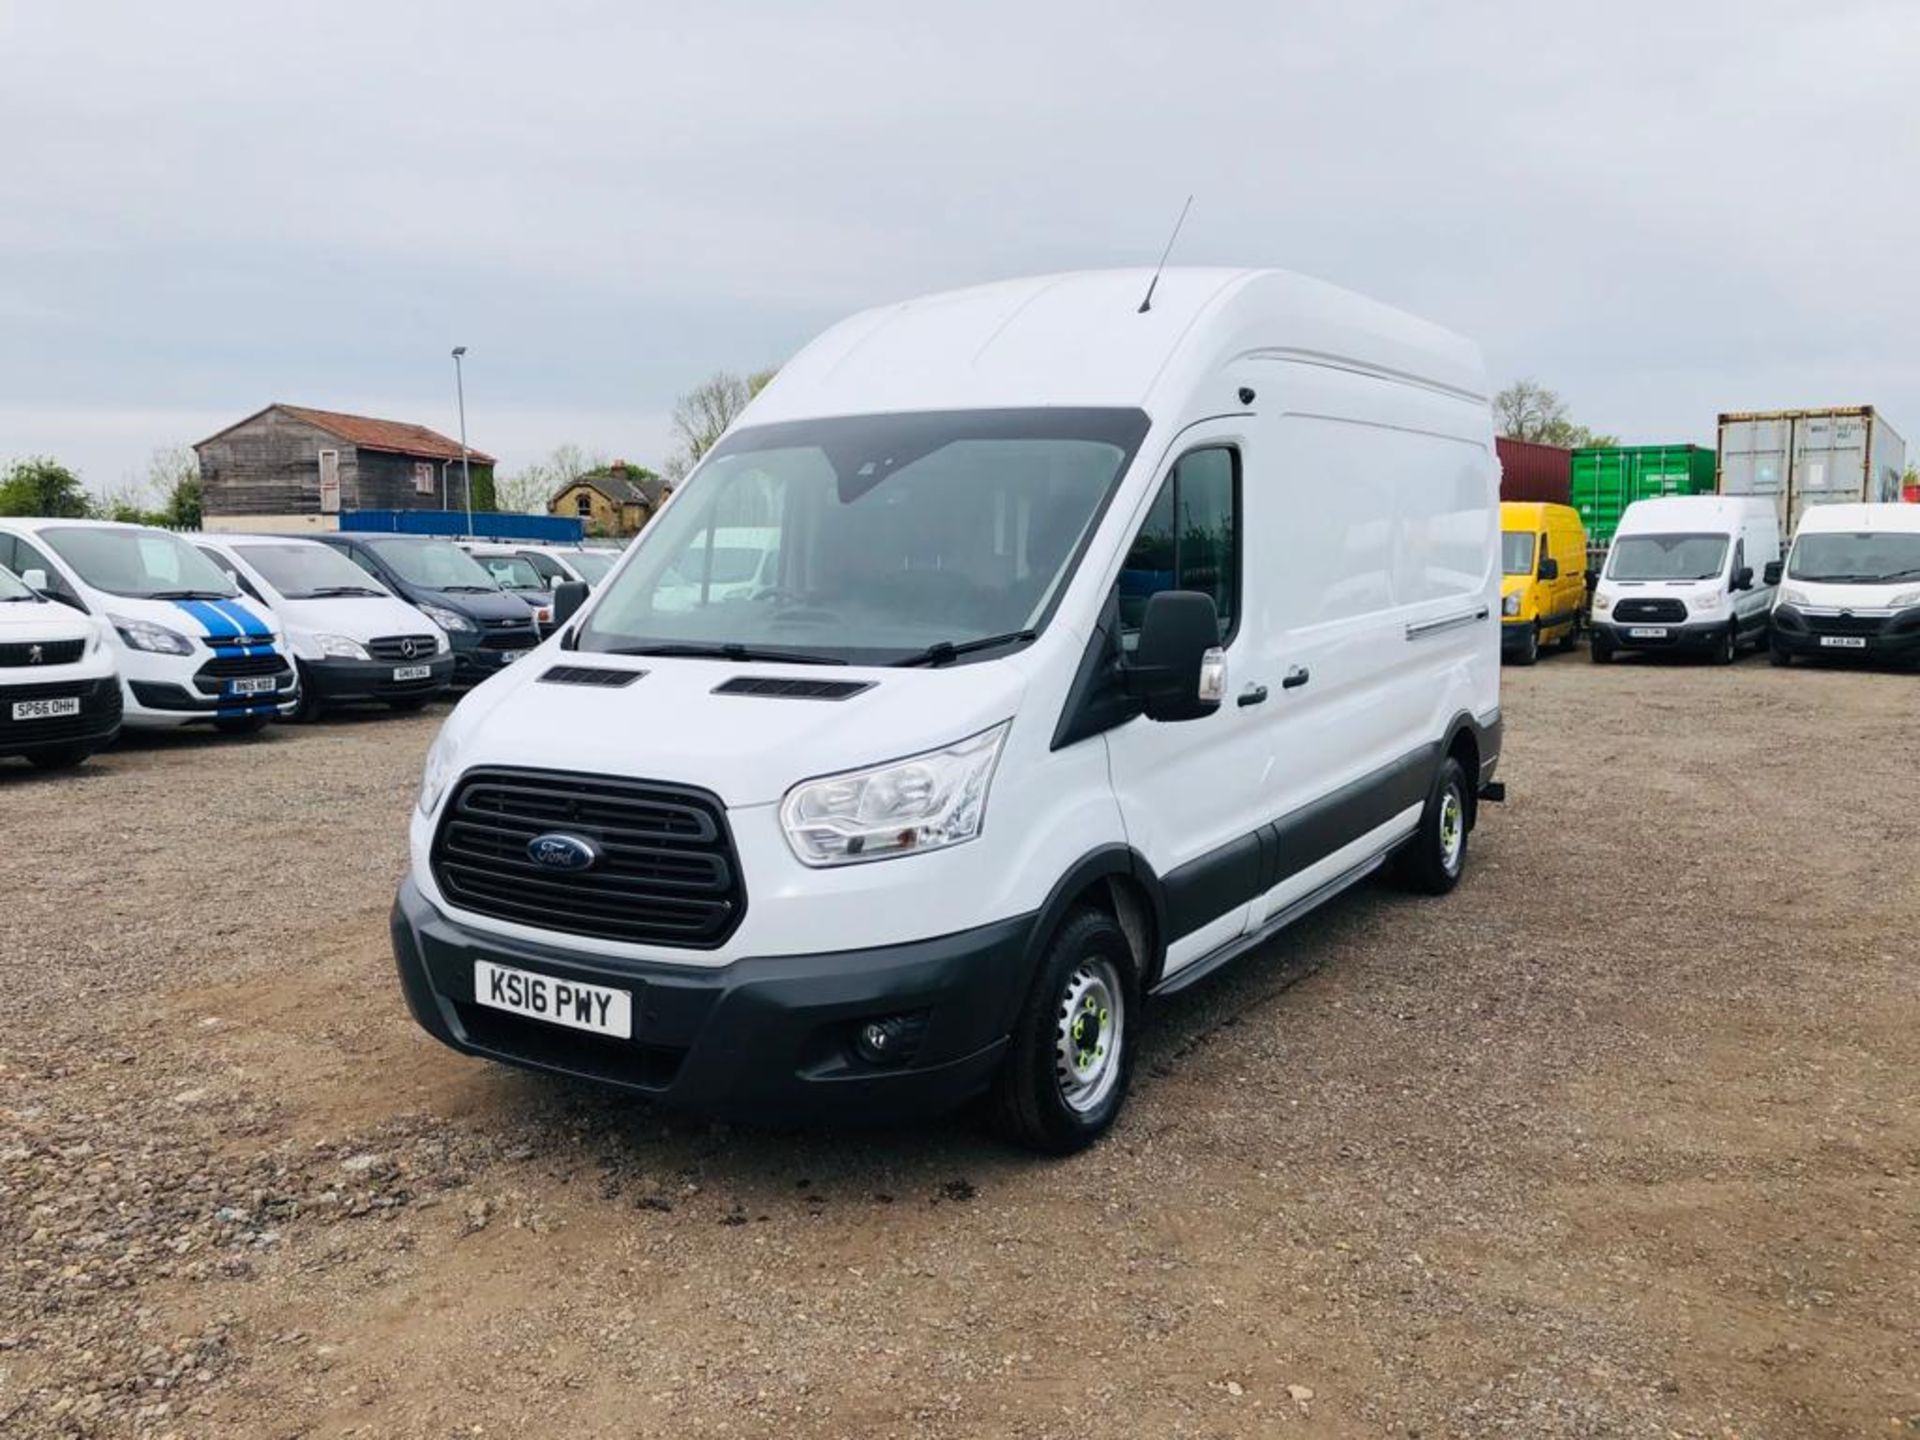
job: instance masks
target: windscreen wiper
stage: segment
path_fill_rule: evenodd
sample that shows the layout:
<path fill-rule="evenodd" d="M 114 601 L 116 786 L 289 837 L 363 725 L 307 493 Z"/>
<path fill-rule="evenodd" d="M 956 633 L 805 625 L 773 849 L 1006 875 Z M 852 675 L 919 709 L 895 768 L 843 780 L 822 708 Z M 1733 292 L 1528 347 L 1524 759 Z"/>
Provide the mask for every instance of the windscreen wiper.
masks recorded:
<path fill-rule="evenodd" d="M 946 641 L 938 642 L 919 652 L 889 663 L 896 667 L 937 666 L 943 665 L 962 655 L 1013 644 L 1028 642 L 1036 638 L 1037 631 L 1028 628 L 957 643 Z"/>
<path fill-rule="evenodd" d="M 150 592 L 145 598 L 156 600 L 225 600 L 237 598 L 237 593 L 212 592 L 201 590 L 183 589 L 177 590 Z"/>
<path fill-rule="evenodd" d="M 809 652 L 763 649 L 730 642 L 714 643 L 688 643 L 677 642 L 616 648 L 608 653 L 622 655 L 682 658 L 709 658 L 748 662 L 769 662 L 820 665 L 846 665 L 846 661 L 839 657 Z"/>
<path fill-rule="evenodd" d="M 356 586 L 332 586 L 317 588 L 308 592 L 303 598 L 311 598 L 353 596 L 366 596 L 377 597 L 385 593 L 368 587 Z"/>

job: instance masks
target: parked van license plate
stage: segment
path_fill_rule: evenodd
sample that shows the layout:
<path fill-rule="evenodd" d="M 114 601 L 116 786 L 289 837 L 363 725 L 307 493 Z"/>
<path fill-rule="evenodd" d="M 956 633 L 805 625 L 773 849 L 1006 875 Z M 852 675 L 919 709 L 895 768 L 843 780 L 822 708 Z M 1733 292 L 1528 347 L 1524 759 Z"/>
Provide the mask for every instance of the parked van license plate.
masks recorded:
<path fill-rule="evenodd" d="M 555 1024 L 624 1039 L 632 1038 L 631 992 L 548 976 L 476 959 L 473 976 L 476 1002 L 488 1007 Z"/>
<path fill-rule="evenodd" d="M 236 679 L 229 682 L 229 694 L 240 696 L 274 693 L 278 683 L 277 678 L 272 676 Z"/>
<path fill-rule="evenodd" d="M 397 682 L 427 679 L 431 677 L 432 671 L 431 666 L 421 665 L 395 667 L 392 673 L 392 679 Z"/>
<path fill-rule="evenodd" d="M 80 713 L 80 702 L 77 697 L 18 701 L 13 703 L 11 713 L 13 720 L 20 721 L 75 716 Z"/>
<path fill-rule="evenodd" d="M 1628 630 L 1629 639 L 1663 639 L 1668 638 L 1669 630 L 1665 627 L 1635 627 Z"/>
<path fill-rule="evenodd" d="M 1867 645 L 1866 638 L 1855 636 L 1821 636 L 1820 643 L 1824 647 L 1855 649 L 1865 649 Z"/>

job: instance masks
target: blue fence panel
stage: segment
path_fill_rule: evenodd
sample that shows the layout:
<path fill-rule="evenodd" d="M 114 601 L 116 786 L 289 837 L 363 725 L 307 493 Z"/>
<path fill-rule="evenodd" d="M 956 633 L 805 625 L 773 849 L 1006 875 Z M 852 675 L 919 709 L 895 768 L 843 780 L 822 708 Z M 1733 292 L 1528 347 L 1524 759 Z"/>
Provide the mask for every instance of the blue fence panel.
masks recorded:
<path fill-rule="evenodd" d="M 476 512 L 470 517 L 464 512 L 428 510 L 360 510 L 340 513 L 339 527 L 342 531 L 381 532 L 444 537 L 520 541 L 555 544 L 578 544 L 583 538 L 583 521 L 576 517 L 488 512 Z"/>

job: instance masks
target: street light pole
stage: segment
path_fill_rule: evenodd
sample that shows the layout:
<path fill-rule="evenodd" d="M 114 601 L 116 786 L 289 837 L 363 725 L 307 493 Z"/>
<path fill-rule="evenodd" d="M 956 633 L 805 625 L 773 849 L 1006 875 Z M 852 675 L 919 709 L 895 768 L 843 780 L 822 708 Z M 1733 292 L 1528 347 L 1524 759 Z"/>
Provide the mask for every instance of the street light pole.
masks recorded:
<path fill-rule="evenodd" d="M 470 465 L 464 410 L 464 393 L 461 361 L 468 348 L 463 345 L 452 348 L 451 352 L 455 367 L 462 464 L 465 496 L 466 527 L 469 538 L 473 536 L 472 499 Z"/>

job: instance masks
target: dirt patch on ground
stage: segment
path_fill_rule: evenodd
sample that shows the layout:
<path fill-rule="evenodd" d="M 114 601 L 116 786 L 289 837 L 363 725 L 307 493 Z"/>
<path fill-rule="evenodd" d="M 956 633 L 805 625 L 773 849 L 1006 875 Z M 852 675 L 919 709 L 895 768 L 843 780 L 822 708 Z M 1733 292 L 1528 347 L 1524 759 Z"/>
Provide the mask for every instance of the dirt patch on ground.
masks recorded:
<path fill-rule="evenodd" d="M 1509 805 L 1487 814 L 1462 889 L 1438 903 L 1365 887 L 1155 1015 L 1131 1107 L 1109 1142 L 1065 1164 L 1014 1157 L 963 1120 L 904 1133 L 775 1135 L 716 1127 L 451 1055 L 413 1029 L 393 982 L 384 929 L 417 771 L 435 720 L 378 717 L 233 741 L 169 740 L 122 748 L 69 778 L 0 772 L 12 843 L 0 850 L 0 972 L 9 1023 L 0 1036 L 0 1434 L 27 1436 L 1255 1435 L 1819 1437 L 1920 1432 L 1920 1093 L 1912 840 L 1920 777 L 1911 759 L 1920 682 L 1906 675 L 1568 660 L 1507 675 Z"/>

